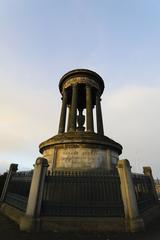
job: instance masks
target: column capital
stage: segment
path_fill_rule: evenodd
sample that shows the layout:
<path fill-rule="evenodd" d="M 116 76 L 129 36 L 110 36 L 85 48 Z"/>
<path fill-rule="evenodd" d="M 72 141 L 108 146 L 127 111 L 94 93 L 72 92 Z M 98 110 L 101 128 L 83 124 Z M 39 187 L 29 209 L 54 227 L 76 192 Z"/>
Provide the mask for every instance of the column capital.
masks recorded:
<path fill-rule="evenodd" d="M 72 86 L 72 88 L 74 88 L 78 87 L 78 83 L 74 83 L 70 86 Z"/>

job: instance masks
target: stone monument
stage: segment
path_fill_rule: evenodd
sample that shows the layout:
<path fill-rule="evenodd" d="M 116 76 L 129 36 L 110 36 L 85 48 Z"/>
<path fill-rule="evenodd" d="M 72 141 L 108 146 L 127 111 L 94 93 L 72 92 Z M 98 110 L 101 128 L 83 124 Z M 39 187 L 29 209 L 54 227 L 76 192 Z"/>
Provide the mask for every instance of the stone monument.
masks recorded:
<path fill-rule="evenodd" d="M 19 224 L 21 230 L 26 231 L 32 231 L 47 230 L 56 232 L 59 231 L 91 231 L 89 232 L 98 231 L 128 231 L 132 232 L 143 231 L 146 224 L 158 216 L 160 207 L 155 189 L 151 168 L 149 167 L 144 167 L 144 174 L 138 174 L 132 173 L 130 164 L 128 159 L 118 160 L 123 146 L 104 135 L 101 107 L 101 98 L 104 88 L 104 83 L 101 77 L 95 72 L 85 69 L 78 69 L 66 73 L 61 79 L 59 85 L 60 92 L 62 96 L 62 104 L 58 134 L 40 144 L 40 152 L 44 155 L 36 160 L 32 177 L 23 173 L 16 173 L 17 169 L 17 164 L 11 164 L 10 170 L 4 187 L 0 201 L 0 211 L 7 215 Z"/>
<path fill-rule="evenodd" d="M 104 83 L 102 78 L 95 72 L 85 69 L 76 69 L 65 74 L 60 80 L 59 85 L 59 89 L 62 96 L 62 103 L 58 134 L 40 144 L 40 153 L 48 160 L 50 173 L 54 170 L 66 170 L 70 169 L 75 170 L 81 170 L 100 169 L 113 170 L 115 167 L 122 151 L 122 146 L 116 142 L 104 135 L 103 121 L 101 107 L 101 98 L 104 88 Z"/>

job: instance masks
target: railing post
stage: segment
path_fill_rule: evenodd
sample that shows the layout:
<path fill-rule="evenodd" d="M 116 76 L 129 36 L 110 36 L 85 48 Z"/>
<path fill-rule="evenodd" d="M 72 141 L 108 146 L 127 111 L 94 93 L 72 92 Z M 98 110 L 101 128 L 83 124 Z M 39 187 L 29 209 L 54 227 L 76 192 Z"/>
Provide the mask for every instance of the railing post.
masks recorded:
<path fill-rule="evenodd" d="M 140 217 L 138 207 L 135 193 L 134 186 L 132 178 L 131 167 L 129 161 L 126 159 L 122 160 L 119 160 L 117 166 L 120 178 L 121 186 L 121 190 L 124 207 L 125 215 L 126 231 L 135 232 L 139 231 L 144 230 L 144 223 L 142 218 Z"/>
<path fill-rule="evenodd" d="M 149 176 L 151 181 L 152 189 L 155 201 L 157 204 L 159 202 L 158 197 L 158 195 L 156 191 L 154 179 L 152 174 L 152 170 L 150 166 L 144 166 L 143 168 L 143 172 L 145 176 Z"/>
<path fill-rule="evenodd" d="M 14 172 L 15 174 L 18 168 L 18 164 L 16 164 L 12 163 L 10 166 L 9 171 L 6 178 L 4 186 L 2 192 L 0 200 L 0 202 L 4 202 L 6 197 L 7 192 L 9 184 L 10 181 L 13 174 Z"/>
<path fill-rule="evenodd" d="M 21 230 L 26 231 L 38 230 L 39 226 L 39 217 L 41 209 L 41 205 L 43 194 L 43 193 L 45 178 L 48 166 L 49 166 L 48 163 L 47 159 L 40 157 L 36 159 L 36 161 L 33 175 L 31 185 L 28 201 L 27 207 L 25 215 L 21 220 L 20 227 Z"/>

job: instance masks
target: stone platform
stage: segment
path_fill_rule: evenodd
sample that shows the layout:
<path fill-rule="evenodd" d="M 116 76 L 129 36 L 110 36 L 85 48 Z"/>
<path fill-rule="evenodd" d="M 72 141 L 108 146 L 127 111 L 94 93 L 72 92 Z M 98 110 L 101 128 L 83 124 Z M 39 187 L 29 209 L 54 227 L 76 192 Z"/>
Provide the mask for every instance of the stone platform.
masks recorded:
<path fill-rule="evenodd" d="M 94 133 L 78 132 L 72 132 L 68 133 L 59 134 L 41 143 L 39 147 L 40 151 L 43 155 L 48 161 L 49 165 L 49 170 L 57 169 L 58 168 L 65 169 L 69 168 L 70 169 L 85 169 L 102 168 L 110 170 L 113 168 L 114 164 L 116 164 L 120 155 L 122 151 L 122 146 L 108 137 Z"/>

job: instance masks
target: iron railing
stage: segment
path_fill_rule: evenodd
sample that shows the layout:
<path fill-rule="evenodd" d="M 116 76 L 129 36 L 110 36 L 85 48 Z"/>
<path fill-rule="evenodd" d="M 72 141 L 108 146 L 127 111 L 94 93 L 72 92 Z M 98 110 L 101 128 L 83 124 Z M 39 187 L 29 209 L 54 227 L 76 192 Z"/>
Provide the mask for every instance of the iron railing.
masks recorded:
<path fill-rule="evenodd" d="M 132 174 L 133 181 L 134 185 L 135 192 L 138 206 L 140 212 L 142 212 L 155 205 L 156 203 L 156 199 L 155 199 L 152 185 L 151 180 L 149 176 L 146 176 L 142 174 Z"/>
<path fill-rule="evenodd" d="M 81 216 L 85 217 L 96 216 L 124 216 L 124 210 L 121 196 L 120 185 L 120 180 L 118 174 L 113 173 L 105 171 L 54 171 L 52 176 L 46 176 L 44 188 L 43 198 L 42 202 L 41 215 L 46 216 Z"/>
<path fill-rule="evenodd" d="M 25 172 L 18 172 L 12 175 L 8 188 L 7 193 L 5 200 L 5 202 L 23 211 L 27 210 L 26 209 L 28 199 L 30 188 L 32 177 L 33 171 L 29 171 Z"/>

